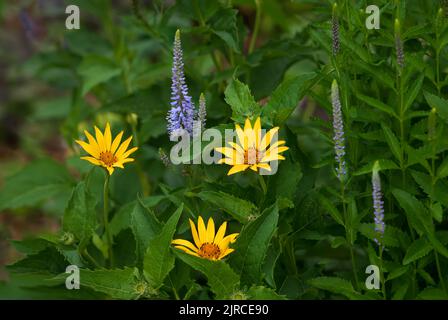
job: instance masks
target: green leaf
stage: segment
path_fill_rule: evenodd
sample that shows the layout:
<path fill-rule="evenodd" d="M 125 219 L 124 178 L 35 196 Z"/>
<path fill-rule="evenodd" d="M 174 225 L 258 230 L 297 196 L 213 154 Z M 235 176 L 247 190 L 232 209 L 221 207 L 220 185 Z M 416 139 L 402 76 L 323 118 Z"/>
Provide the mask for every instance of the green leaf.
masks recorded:
<path fill-rule="evenodd" d="M 385 159 L 379 159 L 381 160 L 376 160 L 369 163 L 364 166 L 360 169 L 353 173 L 353 175 L 357 176 L 367 174 L 371 174 L 372 172 L 373 166 L 376 161 L 378 161 L 379 166 L 379 170 L 383 171 L 384 170 L 397 170 L 401 169 L 399 167 L 394 161 Z"/>
<path fill-rule="evenodd" d="M 382 127 L 386 141 L 389 146 L 390 150 L 391 150 L 393 155 L 396 157 L 400 164 L 402 161 L 402 155 L 399 141 L 395 135 L 389 127 L 383 123 L 382 122 Z"/>
<path fill-rule="evenodd" d="M 121 73 L 121 69 L 117 67 L 113 60 L 110 59 L 103 56 L 95 55 L 88 55 L 90 56 L 85 56 L 78 69 L 79 74 L 83 80 L 83 84 L 81 94 L 84 95 L 91 89 L 97 85 L 103 83 L 120 74 Z"/>
<path fill-rule="evenodd" d="M 253 286 L 248 290 L 247 294 L 248 294 L 250 299 L 255 300 L 286 300 L 286 297 L 278 294 L 273 290 L 269 288 L 262 286 Z"/>
<path fill-rule="evenodd" d="M 249 284 L 255 284 L 260 282 L 262 275 L 261 268 L 271 239 L 276 229 L 279 215 L 276 202 L 274 205 L 264 210 L 262 214 L 256 219 L 245 225 L 236 241 L 235 250 L 231 258 L 232 264 L 241 277 L 242 283 Z"/>
<path fill-rule="evenodd" d="M 405 101 L 404 108 L 404 112 L 410 107 L 418 95 L 422 87 L 423 82 L 425 75 L 423 71 L 419 76 L 417 80 L 413 82 L 413 83 L 407 94 L 407 97 Z"/>
<path fill-rule="evenodd" d="M 392 192 L 394 196 L 398 201 L 401 207 L 405 212 L 411 224 L 420 235 L 428 234 L 432 234 L 434 231 L 434 227 L 431 216 L 421 202 L 416 199 L 415 197 L 404 191 L 399 189 L 393 189 Z"/>
<path fill-rule="evenodd" d="M 80 243 L 79 245 L 82 249 L 88 243 L 97 225 L 95 208 L 97 204 L 97 198 L 87 191 L 86 183 L 82 180 L 74 189 L 64 214 L 63 221 L 63 231 L 72 233 Z"/>
<path fill-rule="evenodd" d="M 298 185 L 303 176 L 302 170 L 301 166 L 299 162 L 292 162 L 288 157 L 287 160 L 282 162 L 278 172 L 275 178 L 275 191 L 277 195 L 277 199 L 284 198 L 291 200 L 293 200 L 296 193 Z"/>
<path fill-rule="evenodd" d="M 215 299 L 227 299 L 239 288 L 239 276 L 223 261 L 213 261 L 193 256 L 174 248 L 176 254 L 181 260 L 189 265 L 194 269 L 200 272 L 206 276 L 211 290 L 216 295 Z"/>
<path fill-rule="evenodd" d="M 438 115 L 446 122 L 448 122 L 448 101 L 442 98 L 427 92 L 425 92 L 424 95 L 429 106 L 436 109 Z"/>
<path fill-rule="evenodd" d="M 317 77 L 315 73 L 307 73 L 294 78 L 284 80 L 275 90 L 272 94 L 268 102 L 262 109 L 262 115 L 270 125 L 281 125 L 288 119 L 290 115 L 296 108 L 310 86 Z"/>
<path fill-rule="evenodd" d="M 448 176 L 448 158 L 445 158 L 440 166 L 438 167 L 437 172 L 437 177 L 438 179 L 442 179 Z"/>
<path fill-rule="evenodd" d="M 427 300 L 448 300 L 448 296 L 442 289 L 436 288 L 426 288 L 421 292 L 420 292 L 418 296 L 420 299 Z"/>
<path fill-rule="evenodd" d="M 406 265 L 427 255 L 433 249 L 430 243 L 424 238 L 420 238 L 420 239 L 415 240 L 409 247 L 403 260 L 403 264 Z"/>
<path fill-rule="evenodd" d="M 135 238 L 136 244 L 136 250 L 137 260 L 140 266 L 143 261 L 144 256 L 146 252 L 148 245 L 152 239 L 156 237 L 159 234 L 162 227 L 160 222 L 157 219 L 152 211 L 143 205 L 141 197 L 139 197 L 137 201 L 131 214 L 131 228 Z"/>
<path fill-rule="evenodd" d="M 330 291 L 330 292 L 343 295 L 350 299 L 359 299 L 363 297 L 355 291 L 351 283 L 347 280 L 335 277 L 318 277 L 308 281 L 308 284 L 319 289 Z"/>
<path fill-rule="evenodd" d="M 7 209 L 14 209 L 35 206 L 43 201 L 53 198 L 62 198 L 63 201 L 69 197 L 73 184 L 73 179 L 64 167 L 52 160 L 46 159 L 44 160 L 38 160 L 32 163 L 17 173 L 7 178 L 0 193 L 0 211 Z"/>
<path fill-rule="evenodd" d="M 356 95 L 360 100 L 377 109 L 390 115 L 395 118 L 399 118 L 394 110 L 394 109 L 380 101 L 374 98 L 357 93 Z"/>
<path fill-rule="evenodd" d="M 258 208 L 252 203 L 246 200 L 241 199 L 229 194 L 219 191 L 220 192 L 210 191 L 203 191 L 196 195 L 204 201 L 211 203 L 215 207 L 223 210 L 242 223 L 246 223 L 250 217 L 256 216 L 258 213 Z"/>
<path fill-rule="evenodd" d="M 237 40 L 237 10 L 228 8 L 218 11 L 209 21 L 212 32 L 224 41 L 230 49 L 231 48 L 235 53 L 240 53 L 240 51 Z"/>
<path fill-rule="evenodd" d="M 80 281 L 81 287 L 84 286 L 88 287 L 98 292 L 104 293 L 115 299 L 122 299 L 126 300 L 133 299 L 139 296 L 137 289 L 139 283 L 138 278 L 138 270 L 135 268 L 127 268 L 123 269 L 116 269 L 108 270 L 104 269 L 94 270 L 80 269 Z"/>
<path fill-rule="evenodd" d="M 53 246 L 45 248 L 45 249 L 34 254 L 31 254 L 26 257 L 7 267 L 10 272 L 17 273 L 25 273 L 34 274 L 43 277 L 40 279 L 45 279 L 52 275 L 56 275 L 64 271 L 69 264 L 62 254 Z"/>
<path fill-rule="evenodd" d="M 396 237 L 402 233 L 402 231 L 398 229 L 391 226 L 387 225 L 382 240 L 383 244 L 387 247 L 399 247 L 400 245 L 399 239 L 400 238 Z M 359 232 L 370 240 L 374 240 L 378 236 L 376 231 L 375 233 L 375 223 L 363 223 L 358 226 Z"/>
<path fill-rule="evenodd" d="M 158 235 L 150 241 L 144 257 L 144 275 L 150 285 L 156 289 L 162 285 L 165 278 L 174 267 L 174 257 L 171 251 L 171 242 L 175 233 L 177 224 L 183 210 L 183 203 L 168 220 L 162 229 L 159 235 Z"/>
<path fill-rule="evenodd" d="M 339 225 L 345 226 L 344 221 L 342 215 L 334 205 L 333 202 L 332 202 L 324 196 L 322 195 L 318 195 L 319 202 L 321 203 L 321 204 L 328 212 Z"/>
<path fill-rule="evenodd" d="M 251 94 L 249 87 L 245 84 L 241 82 L 237 79 L 234 79 L 227 87 L 225 91 L 225 100 L 231 107 L 233 112 L 232 117 L 233 120 L 239 123 L 244 123 L 247 118 L 252 120 L 260 115 L 260 106 L 256 102 Z"/>

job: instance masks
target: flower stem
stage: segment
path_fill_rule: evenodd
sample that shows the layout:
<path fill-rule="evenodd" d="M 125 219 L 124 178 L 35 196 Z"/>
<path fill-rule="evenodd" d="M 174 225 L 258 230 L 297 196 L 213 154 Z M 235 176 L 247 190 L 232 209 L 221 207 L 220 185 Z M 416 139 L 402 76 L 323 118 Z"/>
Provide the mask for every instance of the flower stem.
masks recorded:
<path fill-rule="evenodd" d="M 252 53 L 255 47 L 255 45 L 259 30 L 261 17 L 261 0 L 255 0 L 256 8 L 256 14 L 254 27 L 253 32 L 250 43 L 249 47 L 248 52 L 250 55 Z"/>
<path fill-rule="evenodd" d="M 265 181 L 264 182 L 264 177 L 262 175 L 258 174 L 258 179 L 262 190 L 264 195 L 266 195 L 267 191 L 267 187 Z"/>
<path fill-rule="evenodd" d="M 109 227 L 109 219 L 108 215 L 109 207 L 109 192 L 110 176 L 108 172 L 106 172 L 106 174 L 103 192 L 103 220 L 105 232 L 107 240 L 108 249 L 109 255 L 109 264 L 111 268 L 113 265 L 113 258 L 112 239 Z"/>
<path fill-rule="evenodd" d="M 386 292 L 384 275 L 383 268 L 383 248 L 381 245 L 379 249 L 380 267 L 380 276 L 382 293 L 383 295 L 383 299 L 385 300 L 387 299 Z"/>

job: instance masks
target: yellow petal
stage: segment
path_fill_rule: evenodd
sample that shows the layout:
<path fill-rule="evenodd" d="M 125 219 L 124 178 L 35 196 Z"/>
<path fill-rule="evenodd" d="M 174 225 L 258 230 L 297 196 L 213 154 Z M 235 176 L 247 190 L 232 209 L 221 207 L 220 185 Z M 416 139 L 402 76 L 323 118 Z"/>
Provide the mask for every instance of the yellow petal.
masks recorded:
<path fill-rule="evenodd" d="M 111 148 L 110 150 L 112 154 L 114 154 L 120 144 L 123 134 L 123 131 L 121 131 L 116 137 L 113 142 L 111 146 Z"/>
<path fill-rule="evenodd" d="M 235 250 L 231 248 L 227 248 L 220 256 L 219 259 L 222 259 L 223 258 L 234 251 Z"/>
<path fill-rule="evenodd" d="M 206 242 L 211 243 L 213 243 L 215 235 L 215 227 L 213 219 L 210 217 L 208 221 L 206 233 Z"/>
<path fill-rule="evenodd" d="M 273 151 L 277 153 L 280 153 L 288 150 L 289 148 L 285 146 L 280 146 L 282 147 L 274 148 L 273 147 Z M 270 148 L 269 150 L 271 150 Z"/>
<path fill-rule="evenodd" d="M 255 164 L 251 166 L 250 165 L 250 169 L 256 172 L 258 171 L 257 166 L 257 164 Z"/>
<path fill-rule="evenodd" d="M 183 246 L 188 248 L 194 252 L 197 252 L 198 250 L 191 242 L 183 239 L 176 239 L 172 241 L 172 244 L 177 245 Z"/>
<path fill-rule="evenodd" d="M 279 140 L 277 141 L 270 146 L 270 149 L 272 149 L 276 148 L 281 145 L 286 143 L 285 142 L 284 140 Z"/>
<path fill-rule="evenodd" d="M 222 164 L 223 163 L 229 165 L 237 165 L 237 161 L 235 159 L 227 158 L 223 158 L 219 160 L 218 159 L 218 164 Z"/>
<path fill-rule="evenodd" d="M 231 146 L 236 150 L 237 150 L 238 153 L 240 153 L 244 154 L 244 149 L 238 144 L 234 142 L 228 142 L 230 146 Z"/>
<path fill-rule="evenodd" d="M 217 232 L 213 242 L 216 244 L 221 242 L 223 239 L 226 231 L 227 223 L 226 221 L 219 227 L 218 232 Z"/>
<path fill-rule="evenodd" d="M 255 141 L 254 142 L 255 148 L 259 149 L 260 144 L 261 140 L 261 121 L 259 116 L 256 120 L 253 128 L 254 136 Z"/>
<path fill-rule="evenodd" d="M 274 127 L 265 134 L 262 139 L 260 145 L 260 149 L 258 150 L 262 151 L 266 149 L 267 147 L 271 142 L 273 138 L 277 133 L 279 129 L 279 127 Z"/>
<path fill-rule="evenodd" d="M 123 169 L 124 169 L 123 162 L 117 161 L 119 162 L 117 162 L 112 165 L 113 167 L 117 167 Z"/>
<path fill-rule="evenodd" d="M 110 151 L 111 149 L 112 139 L 111 130 L 109 122 L 106 125 L 105 131 L 104 134 L 104 141 L 106 150 Z"/>
<path fill-rule="evenodd" d="M 123 159 L 118 162 L 121 162 L 123 164 L 135 161 L 135 159 L 131 158 L 125 158 L 127 159 Z"/>
<path fill-rule="evenodd" d="M 138 150 L 138 147 L 133 147 L 135 148 L 132 148 L 125 152 L 120 158 L 125 159 L 133 153 Z"/>
<path fill-rule="evenodd" d="M 247 131 L 252 130 L 251 122 L 250 122 L 249 118 L 246 118 L 244 127 L 244 131 Z"/>
<path fill-rule="evenodd" d="M 268 162 L 276 160 L 285 160 L 285 157 L 276 153 L 266 154 L 262 159 L 261 162 Z"/>
<path fill-rule="evenodd" d="M 101 166 L 101 162 L 98 160 L 92 157 L 81 157 L 82 160 L 86 160 L 95 165 Z"/>
<path fill-rule="evenodd" d="M 99 150 L 99 146 L 97 142 L 93 136 L 86 130 L 84 130 L 84 133 L 88 139 L 90 145 L 96 149 Z"/>
<path fill-rule="evenodd" d="M 189 219 L 192 235 L 194 241 L 197 247 L 200 248 L 202 244 L 202 243 L 199 238 L 196 228 L 195 224 L 194 223 L 191 219 Z"/>
<path fill-rule="evenodd" d="M 228 147 L 219 147 L 214 149 L 218 152 L 219 152 L 227 157 L 232 158 L 236 158 L 237 152 L 235 149 Z"/>
<path fill-rule="evenodd" d="M 114 168 L 112 167 L 106 167 L 107 171 L 108 169 L 109 175 L 112 175 L 114 171 Z"/>
<path fill-rule="evenodd" d="M 132 139 L 132 137 L 131 135 L 128 139 L 123 142 L 116 152 L 115 155 L 117 158 L 121 158 L 123 154 L 124 154 L 128 147 Z"/>
<path fill-rule="evenodd" d="M 85 142 L 80 140 L 76 140 L 75 142 L 79 144 L 83 149 L 95 158 L 99 158 L 99 150 L 93 146 Z"/>
<path fill-rule="evenodd" d="M 249 166 L 250 165 L 242 164 L 236 164 L 238 165 L 234 165 L 229 171 L 227 175 L 231 175 L 236 173 L 242 171 L 246 170 Z"/>
<path fill-rule="evenodd" d="M 195 256 L 199 257 L 200 256 L 196 253 L 192 251 L 185 247 L 181 246 L 175 246 L 175 248 L 180 249 L 189 254 Z"/>
<path fill-rule="evenodd" d="M 269 164 L 265 163 L 260 163 L 256 165 L 259 166 L 257 167 L 264 169 L 268 171 L 271 171 L 272 170 Z"/>
<path fill-rule="evenodd" d="M 223 239 L 218 245 L 223 249 L 227 248 L 230 243 L 234 243 L 236 241 L 236 237 L 240 234 L 238 233 L 233 233 L 223 238 Z"/>
<path fill-rule="evenodd" d="M 207 239 L 207 235 L 205 225 L 203 220 L 201 216 L 199 216 L 198 221 L 198 233 L 199 239 L 201 243 L 201 244 L 205 243 Z"/>
<path fill-rule="evenodd" d="M 104 137 L 101 131 L 95 126 L 96 139 L 101 153 L 107 150 L 105 145 L 104 138 Z"/>
<path fill-rule="evenodd" d="M 236 126 L 236 132 L 238 137 L 239 145 L 245 150 L 249 149 L 248 148 L 248 139 L 245 134 L 244 132 L 238 124 Z"/>

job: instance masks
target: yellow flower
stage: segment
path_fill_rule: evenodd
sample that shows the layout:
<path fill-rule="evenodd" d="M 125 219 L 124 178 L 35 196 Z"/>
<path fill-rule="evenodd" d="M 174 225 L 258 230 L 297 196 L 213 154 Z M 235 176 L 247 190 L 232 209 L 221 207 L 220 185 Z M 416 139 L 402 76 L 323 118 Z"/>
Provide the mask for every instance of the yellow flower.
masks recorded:
<path fill-rule="evenodd" d="M 91 134 L 85 130 L 84 132 L 89 142 L 89 143 L 83 141 L 77 140 L 76 141 L 84 150 L 90 154 L 90 156 L 81 157 L 81 159 L 88 161 L 93 164 L 106 168 L 109 174 L 112 175 L 115 167 L 124 168 L 123 164 L 134 161 L 134 159 L 128 157 L 139 148 L 135 147 L 128 150 L 127 149 L 132 139 L 132 136 L 122 143 L 120 144 L 123 135 L 123 131 L 118 134 L 113 141 L 109 123 L 107 123 L 104 134 L 95 126 L 96 140 Z"/>
<path fill-rule="evenodd" d="M 261 122 L 259 117 L 257 118 L 253 127 L 253 129 L 249 119 L 246 119 L 245 123 L 244 130 L 236 123 L 236 131 L 239 143 L 229 142 L 230 147 L 223 147 L 215 148 L 215 150 L 225 155 L 225 158 L 219 160 L 219 163 L 224 163 L 233 166 L 229 171 L 227 175 L 231 175 L 249 168 L 258 173 L 258 168 L 264 169 L 270 171 L 271 169 L 269 162 L 278 160 L 282 160 L 286 159 L 280 154 L 290 148 L 281 145 L 285 144 L 284 140 L 277 141 L 271 144 L 273 138 L 277 133 L 280 127 L 274 127 L 262 136 Z"/>
<path fill-rule="evenodd" d="M 211 260 L 220 260 L 229 254 L 235 250 L 228 247 L 230 243 L 234 243 L 238 233 L 236 233 L 225 236 L 227 222 L 224 222 L 219 228 L 215 235 L 215 227 L 213 219 L 209 217 L 207 228 L 205 226 L 204 221 L 201 216 L 198 219 L 198 232 L 193 221 L 190 218 L 190 223 L 194 244 L 189 241 L 181 239 L 176 239 L 171 242 L 175 247 L 184 251 L 189 254 L 199 257 Z"/>

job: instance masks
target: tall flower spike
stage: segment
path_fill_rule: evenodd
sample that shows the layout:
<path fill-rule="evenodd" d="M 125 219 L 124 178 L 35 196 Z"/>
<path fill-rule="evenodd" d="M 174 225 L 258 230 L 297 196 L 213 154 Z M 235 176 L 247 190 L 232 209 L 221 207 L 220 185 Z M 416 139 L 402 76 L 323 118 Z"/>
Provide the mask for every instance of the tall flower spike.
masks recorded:
<path fill-rule="evenodd" d="M 346 165 L 344 157 L 345 155 L 345 139 L 344 134 L 343 119 L 340 100 L 339 95 L 339 90 L 338 85 L 335 79 L 332 84 L 331 91 L 331 96 L 333 112 L 333 126 L 334 134 L 333 139 L 334 143 L 335 157 L 337 165 L 336 170 L 337 176 L 340 181 L 343 181 L 346 175 Z"/>
<path fill-rule="evenodd" d="M 339 22 L 337 12 L 337 3 L 334 3 L 332 13 L 332 50 L 333 56 L 335 56 L 339 53 L 340 47 L 339 25 Z"/>
<path fill-rule="evenodd" d="M 175 36 L 173 51 L 172 81 L 171 90 L 171 108 L 167 116 L 168 125 L 167 127 L 169 135 L 172 135 L 180 130 L 186 130 L 191 135 L 193 131 L 193 124 L 195 111 L 194 110 L 194 104 L 188 92 L 188 88 L 185 81 L 183 57 L 180 36 L 180 30 L 177 30 Z"/>
<path fill-rule="evenodd" d="M 199 100 L 198 120 L 201 124 L 201 129 L 203 130 L 205 129 L 207 112 L 206 111 L 206 102 L 205 97 L 203 93 L 201 93 Z"/>
<path fill-rule="evenodd" d="M 374 214 L 375 230 L 376 236 L 374 240 L 378 245 L 382 246 L 382 239 L 385 231 L 384 214 L 384 203 L 382 199 L 381 184 L 379 173 L 379 165 L 378 161 L 376 161 L 373 168 L 372 175 L 372 193 Z"/>
<path fill-rule="evenodd" d="M 405 65 L 405 58 L 404 53 L 403 44 L 401 36 L 401 32 L 400 23 L 398 19 L 395 19 L 395 23 L 394 27 L 395 31 L 395 43 L 396 53 L 397 65 L 399 66 L 399 70 L 400 74 Z"/>

